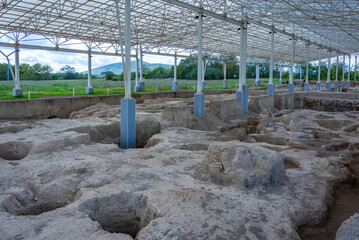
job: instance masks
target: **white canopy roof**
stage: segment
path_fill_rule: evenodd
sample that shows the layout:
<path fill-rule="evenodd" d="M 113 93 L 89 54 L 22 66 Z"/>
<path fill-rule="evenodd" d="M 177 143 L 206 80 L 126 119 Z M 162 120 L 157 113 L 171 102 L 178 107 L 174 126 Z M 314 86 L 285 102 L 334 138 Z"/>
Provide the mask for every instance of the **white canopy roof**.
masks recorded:
<path fill-rule="evenodd" d="M 131 17 L 132 25 L 132 48 L 141 44 L 145 51 L 168 53 L 195 53 L 197 49 L 197 28 L 198 22 L 196 18 L 200 10 L 205 15 L 203 29 L 203 50 L 208 53 L 240 56 L 239 48 L 239 31 L 240 23 L 245 20 L 249 22 L 248 29 L 248 42 L 247 51 L 248 57 L 269 59 L 270 51 L 270 31 L 275 30 L 275 61 L 289 62 L 291 53 L 291 37 L 297 38 L 295 62 L 305 62 L 305 43 L 310 42 L 310 60 L 318 60 L 318 48 L 329 50 L 336 54 L 351 54 L 359 52 L 359 0 L 335 0 L 331 1 L 305 0 L 203 0 L 202 6 L 199 0 L 133 0 Z M 119 37 L 114 0 L 1 0 L 2 5 L 0 9 L 0 29 L 8 31 L 14 31 L 81 40 L 91 46 L 99 46 L 104 44 L 115 51 L 119 51 Z M 124 1 L 120 0 L 120 7 L 121 29 L 124 30 Z M 328 57 L 326 51 L 322 50 L 322 58 Z"/>

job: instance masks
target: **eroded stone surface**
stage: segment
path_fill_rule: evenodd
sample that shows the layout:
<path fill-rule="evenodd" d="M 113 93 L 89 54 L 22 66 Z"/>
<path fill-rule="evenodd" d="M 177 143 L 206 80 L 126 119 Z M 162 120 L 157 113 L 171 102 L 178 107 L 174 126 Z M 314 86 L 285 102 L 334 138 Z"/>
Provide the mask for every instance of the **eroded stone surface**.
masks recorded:
<path fill-rule="evenodd" d="M 358 133 L 341 121 L 353 126 L 359 118 L 356 114 L 347 115 L 343 113 L 323 113 L 307 110 L 279 112 L 271 116 L 270 126 L 266 126 L 266 133 L 256 133 L 259 123 L 267 117 L 252 113 L 242 119 L 227 119 L 213 118 L 209 113 L 207 119 L 198 119 L 180 115 L 182 110 L 187 113 L 191 110 L 191 101 L 178 99 L 174 100 L 162 99 L 158 101 L 145 102 L 137 106 L 137 120 L 144 132 L 148 128 L 157 130 L 142 139 L 147 148 L 123 150 L 118 147 L 120 114 L 115 110 L 118 106 L 107 107 L 108 113 L 117 113 L 110 116 L 94 112 L 72 120 L 60 119 L 43 120 L 31 123 L 31 127 L 15 132 L 5 132 L 0 135 L 0 145 L 9 142 L 28 142 L 32 148 L 25 157 L 18 161 L 0 160 L 0 239 L 131 239 L 138 232 L 136 239 L 301 239 L 295 229 L 304 224 L 315 224 L 323 219 L 332 200 L 333 183 L 339 183 L 349 178 L 347 155 L 359 156 L 357 145 Z M 111 225 L 115 225 L 128 213 L 135 218 L 126 218 L 127 229 L 138 229 L 135 231 L 109 230 L 101 219 L 112 219 Z M 215 175 L 229 184 L 213 181 L 209 177 L 209 165 L 217 163 Z M 203 164 L 211 149 L 225 149 L 209 163 Z M 227 132 L 219 132 L 217 127 L 229 126 Z M 208 108 L 211 100 L 219 100 L 223 97 L 206 98 Z M 337 142 L 344 143 L 344 147 L 329 144 Z M 194 129 L 201 125 L 204 131 Z M 319 120 L 332 120 L 327 124 Z M 175 112 L 169 109 L 177 107 Z M 292 125 L 301 122 L 300 126 Z M 112 212 L 108 209 L 118 209 Z"/>

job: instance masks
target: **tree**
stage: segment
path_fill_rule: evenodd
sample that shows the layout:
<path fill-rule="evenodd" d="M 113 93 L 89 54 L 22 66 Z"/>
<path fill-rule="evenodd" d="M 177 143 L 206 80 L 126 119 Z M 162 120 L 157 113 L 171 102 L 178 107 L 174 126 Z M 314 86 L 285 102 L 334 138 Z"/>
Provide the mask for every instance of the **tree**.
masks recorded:
<path fill-rule="evenodd" d="M 66 65 L 60 69 L 60 72 L 63 73 L 63 79 L 76 79 L 77 77 L 76 73 L 75 68 L 68 65 Z"/>
<path fill-rule="evenodd" d="M 115 77 L 115 73 L 114 73 L 111 71 L 107 71 L 105 74 L 105 79 L 107 80 L 111 80 Z"/>

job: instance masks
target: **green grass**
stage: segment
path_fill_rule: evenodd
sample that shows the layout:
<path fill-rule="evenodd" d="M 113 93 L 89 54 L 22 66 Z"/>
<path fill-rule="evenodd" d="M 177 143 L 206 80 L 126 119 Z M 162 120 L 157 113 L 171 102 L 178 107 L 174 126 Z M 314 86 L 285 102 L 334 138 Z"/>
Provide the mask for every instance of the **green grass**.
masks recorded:
<path fill-rule="evenodd" d="M 24 97 L 12 97 L 12 90 L 14 87 L 14 81 L 0 81 L 0 99 L 27 99 L 29 90 L 31 94 L 31 98 L 36 98 L 50 96 L 72 96 L 73 88 L 75 91 L 75 95 L 86 95 L 85 91 L 87 86 L 87 80 L 58 80 L 36 81 L 21 81 L 21 87 L 24 92 Z M 109 94 L 120 94 L 124 93 L 124 81 L 112 81 L 101 79 L 92 79 L 92 84 L 95 90 L 95 95 L 107 95 L 107 88 L 109 88 Z M 145 79 L 146 92 L 155 92 L 157 88 L 157 92 L 166 91 L 172 91 L 172 79 L 159 79 L 155 80 L 151 79 Z M 197 85 L 197 80 L 178 80 L 179 84 L 179 91 L 195 90 Z M 222 80 L 206 80 L 206 90 L 222 89 Z M 228 88 L 238 88 L 238 80 L 227 80 Z M 266 79 L 261 79 L 261 87 L 265 87 L 267 85 Z M 248 79 L 247 84 L 251 87 L 254 83 L 254 79 Z M 280 79 L 275 79 L 273 83 L 277 83 Z M 132 81 L 132 94 L 133 90 L 134 81 Z"/>

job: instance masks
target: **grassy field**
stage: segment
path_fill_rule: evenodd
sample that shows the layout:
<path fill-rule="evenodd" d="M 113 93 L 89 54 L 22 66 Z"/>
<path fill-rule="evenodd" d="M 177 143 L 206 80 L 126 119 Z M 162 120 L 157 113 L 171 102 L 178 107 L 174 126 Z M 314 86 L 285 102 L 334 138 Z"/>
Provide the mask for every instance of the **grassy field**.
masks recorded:
<path fill-rule="evenodd" d="M 21 81 L 21 87 L 24 92 L 24 97 L 12 97 L 12 90 L 14 87 L 14 81 L 0 81 L 0 99 L 27 99 L 29 90 L 32 98 L 35 98 L 49 96 L 72 95 L 74 90 L 76 95 L 86 95 L 85 90 L 87 86 L 87 79 L 81 80 L 59 80 L 37 81 Z M 101 79 L 95 79 L 91 81 L 97 95 L 103 95 L 107 94 L 107 87 L 109 90 L 109 94 L 117 94 L 124 93 L 124 81 L 112 81 Z M 152 80 L 145 79 L 146 92 L 165 91 L 172 91 L 172 79 L 164 79 Z M 196 80 L 178 80 L 179 84 L 179 90 L 196 90 Z M 222 89 L 222 80 L 206 80 L 206 90 Z M 238 88 L 238 80 L 228 80 L 228 88 Z M 254 83 L 255 79 L 248 79 L 247 84 L 251 87 Z M 266 86 L 267 83 L 262 81 L 261 86 Z M 275 79 L 273 83 L 277 83 L 280 79 Z M 132 81 L 132 86 L 134 85 L 134 81 Z M 266 81 L 268 79 L 260 79 Z M 132 91 L 133 93 L 133 86 Z"/>

